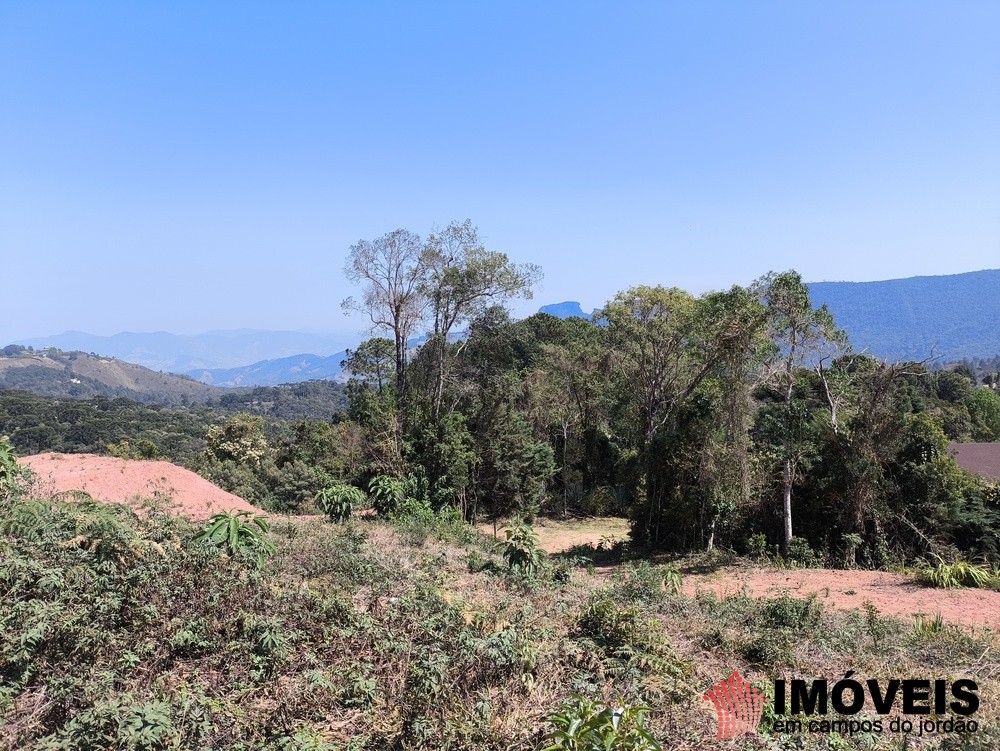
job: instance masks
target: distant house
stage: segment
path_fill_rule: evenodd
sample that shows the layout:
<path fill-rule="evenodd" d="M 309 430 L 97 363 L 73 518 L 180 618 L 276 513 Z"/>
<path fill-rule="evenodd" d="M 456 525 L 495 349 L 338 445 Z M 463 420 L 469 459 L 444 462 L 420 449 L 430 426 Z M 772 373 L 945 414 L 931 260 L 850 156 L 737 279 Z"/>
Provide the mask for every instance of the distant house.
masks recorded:
<path fill-rule="evenodd" d="M 1000 443 L 951 443 L 950 451 L 961 468 L 967 471 L 981 476 L 990 480 L 1000 482 Z"/>

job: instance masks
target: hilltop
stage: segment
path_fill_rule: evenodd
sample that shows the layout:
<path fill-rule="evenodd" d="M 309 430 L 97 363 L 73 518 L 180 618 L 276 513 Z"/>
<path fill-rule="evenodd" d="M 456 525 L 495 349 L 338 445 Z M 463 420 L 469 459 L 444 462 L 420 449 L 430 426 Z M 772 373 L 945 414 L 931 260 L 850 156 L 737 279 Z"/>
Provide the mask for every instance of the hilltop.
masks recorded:
<path fill-rule="evenodd" d="M 154 371 L 144 367 L 112 358 L 77 352 L 65 352 L 55 349 L 32 351 L 14 345 L 0 350 L 0 390 L 22 390 L 45 396 L 84 398 L 103 396 L 111 398 L 122 397 L 144 403 L 157 403 L 166 405 L 204 403 L 220 397 L 223 392 L 219 389 L 184 376 Z"/>
<path fill-rule="evenodd" d="M 341 333 L 316 334 L 294 331 L 274 331 L 250 329 L 211 331 L 195 335 L 181 335 L 165 332 L 121 332 L 108 337 L 72 330 L 56 335 L 22 340 L 15 343 L 37 349 L 57 348 L 63 350 L 96 353 L 141 365 L 151 369 L 179 373 L 200 369 L 232 368 L 263 360 L 293 356 L 303 352 L 315 352 L 322 357 L 336 353 L 353 343 L 354 335 Z"/>

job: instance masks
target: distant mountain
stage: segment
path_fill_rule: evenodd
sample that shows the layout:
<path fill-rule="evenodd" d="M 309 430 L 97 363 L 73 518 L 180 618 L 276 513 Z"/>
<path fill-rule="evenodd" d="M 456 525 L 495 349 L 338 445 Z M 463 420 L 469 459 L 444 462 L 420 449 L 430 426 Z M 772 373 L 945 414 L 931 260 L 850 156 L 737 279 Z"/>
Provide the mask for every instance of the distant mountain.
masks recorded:
<path fill-rule="evenodd" d="M 598 312 L 596 308 L 590 315 L 584 312 L 579 302 L 573 301 L 567 301 L 567 302 L 545 305 L 539 308 L 539 313 L 551 315 L 557 318 L 563 319 L 575 317 L 591 320 L 594 314 Z"/>
<path fill-rule="evenodd" d="M 814 304 L 828 304 L 839 326 L 846 331 L 854 348 L 891 360 L 924 359 L 933 356 L 949 361 L 966 357 L 989 357 L 1000 353 L 1000 270 L 988 270 L 948 276 L 917 277 L 875 282 L 820 282 L 808 284 Z M 125 333 L 104 337 L 75 332 L 21 342 L 34 348 L 54 347 L 98 353 L 159 370 L 185 374 L 204 384 L 220 386 L 269 386 L 318 380 L 347 381 L 340 364 L 346 357 L 345 347 L 353 347 L 361 337 L 250 330 L 208 332 L 197 336 L 182 336 L 161 332 L 149 334 Z M 576 317 L 592 320 L 595 310 L 588 315 L 575 300 L 542 306 L 539 311 L 561 318 Z M 414 339 L 410 346 L 416 346 L 424 340 Z"/>
<path fill-rule="evenodd" d="M 16 343 L 38 349 L 53 347 L 66 351 L 90 352 L 131 362 L 153 369 L 181 373 L 196 369 L 231 368 L 270 359 L 293 356 L 303 352 L 315 352 L 322 356 L 334 354 L 353 344 L 356 336 L 345 334 L 311 334 L 302 332 L 243 329 L 227 331 L 213 331 L 191 336 L 177 335 L 165 332 L 142 333 L 124 332 L 109 336 L 99 336 L 76 331 L 68 331 L 62 334 L 25 340 Z"/>
<path fill-rule="evenodd" d="M 21 390 L 44 396 L 84 398 L 103 396 L 111 398 L 122 397 L 145 403 L 169 405 L 203 403 L 220 398 L 224 391 L 196 381 L 188 377 L 153 371 L 144 367 L 111 358 L 94 356 L 81 352 L 67 352 L 52 350 L 30 352 L 18 351 L 19 347 L 8 347 L 2 350 L 7 356 L 0 354 L 0 390 Z"/>
<path fill-rule="evenodd" d="M 346 382 L 349 377 L 344 373 L 341 363 L 346 357 L 346 350 L 324 358 L 313 354 L 300 354 L 289 357 L 266 360 L 241 367 L 221 369 L 198 369 L 187 371 L 187 375 L 203 383 L 226 387 L 251 386 L 272 386 L 283 384 L 299 383 L 312 380 L 335 380 Z"/>
<path fill-rule="evenodd" d="M 310 354 L 300 354 L 290 357 L 267 360 L 236 368 L 218 369 L 200 369 L 190 370 L 185 374 L 204 383 L 225 387 L 264 386 L 301 383 L 314 380 L 334 380 L 345 384 L 350 378 L 350 374 L 342 368 L 341 363 L 348 357 L 345 350 L 326 357 Z M 408 347 L 413 350 L 426 341 L 425 336 L 408 339 Z M 464 339 L 467 335 L 466 330 L 449 334 L 449 341 L 454 342 Z"/>
<path fill-rule="evenodd" d="M 930 276 L 872 282 L 821 282 L 808 284 L 813 304 L 827 304 L 838 325 L 847 333 L 854 348 L 890 360 L 922 360 L 932 356 L 950 360 L 968 357 L 987 357 L 1000 353 L 1000 270 L 985 270 L 947 276 Z"/>

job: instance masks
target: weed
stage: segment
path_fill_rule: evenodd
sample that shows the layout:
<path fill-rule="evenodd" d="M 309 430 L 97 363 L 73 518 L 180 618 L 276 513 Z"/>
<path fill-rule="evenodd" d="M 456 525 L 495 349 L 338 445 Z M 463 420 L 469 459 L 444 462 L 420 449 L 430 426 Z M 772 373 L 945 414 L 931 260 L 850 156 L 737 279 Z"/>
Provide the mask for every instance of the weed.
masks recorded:
<path fill-rule="evenodd" d="M 865 627 L 872 640 L 875 651 L 879 650 L 883 639 L 888 633 L 888 626 L 882 618 L 878 609 L 869 601 L 865 600 L 862 606 L 864 613 L 864 619 Z"/>
<path fill-rule="evenodd" d="M 933 619 L 928 618 L 923 614 L 917 614 L 914 616 L 913 635 L 916 639 L 927 639 L 942 632 L 945 627 L 942 616 L 939 612 Z"/>
<path fill-rule="evenodd" d="M 930 563 L 924 562 L 918 571 L 918 579 L 935 587 L 944 588 L 955 588 L 966 587 L 983 588 L 1000 586 L 1000 576 L 983 564 L 977 564 L 964 560 L 957 560 L 948 564 L 941 556 L 935 555 L 936 563 Z"/>

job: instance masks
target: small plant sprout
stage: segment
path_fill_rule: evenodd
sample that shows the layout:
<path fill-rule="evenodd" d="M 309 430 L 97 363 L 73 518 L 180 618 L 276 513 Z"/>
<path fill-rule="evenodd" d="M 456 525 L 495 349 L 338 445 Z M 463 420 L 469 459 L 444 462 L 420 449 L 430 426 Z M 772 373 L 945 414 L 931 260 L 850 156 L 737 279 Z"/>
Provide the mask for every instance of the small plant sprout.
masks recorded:
<path fill-rule="evenodd" d="M 269 531 L 269 526 L 264 516 L 255 516 L 247 511 L 235 512 L 231 510 L 215 514 L 201 531 L 191 539 L 196 544 L 205 543 L 224 550 L 234 557 L 248 557 L 255 554 L 258 565 L 262 565 L 264 557 L 276 554 L 276 547 L 264 537 Z"/>
<path fill-rule="evenodd" d="M 534 576 L 541 561 L 542 553 L 538 546 L 538 539 L 532 527 L 527 524 L 521 524 L 505 531 L 507 543 L 504 555 L 510 569 L 528 576 Z"/>

